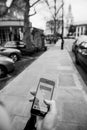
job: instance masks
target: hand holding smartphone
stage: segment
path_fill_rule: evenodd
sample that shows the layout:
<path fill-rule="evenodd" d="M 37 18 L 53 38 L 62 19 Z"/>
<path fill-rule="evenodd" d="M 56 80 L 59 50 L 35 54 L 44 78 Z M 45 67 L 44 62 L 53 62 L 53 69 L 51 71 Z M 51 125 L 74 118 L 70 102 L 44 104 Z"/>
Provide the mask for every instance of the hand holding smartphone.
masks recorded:
<path fill-rule="evenodd" d="M 48 111 L 48 107 L 49 108 L 45 103 L 44 101 L 45 99 L 50 100 L 52 99 L 54 89 L 55 85 L 55 82 L 47 79 L 42 78 L 41 77 L 36 91 L 36 95 L 33 102 L 31 110 L 31 113 L 35 115 L 42 116 L 44 117 Z"/>

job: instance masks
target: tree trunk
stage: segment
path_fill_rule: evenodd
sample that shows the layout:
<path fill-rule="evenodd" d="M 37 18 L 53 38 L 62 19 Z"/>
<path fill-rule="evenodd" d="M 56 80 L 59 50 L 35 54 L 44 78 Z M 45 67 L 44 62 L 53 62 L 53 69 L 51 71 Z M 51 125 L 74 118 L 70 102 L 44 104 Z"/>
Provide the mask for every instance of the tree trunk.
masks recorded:
<path fill-rule="evenodd" d="M 28 49 L 31 48 L 31 43 L 32 45 L 31 40 L 31 33 L 30 28 L 31 30 L 30 23 L 29 15 L 30 9 L 30 0 L 25 0 L 26 6 L 25 6 L 24 19 L 24 40 L 26 44 L 26 48 Z"/>

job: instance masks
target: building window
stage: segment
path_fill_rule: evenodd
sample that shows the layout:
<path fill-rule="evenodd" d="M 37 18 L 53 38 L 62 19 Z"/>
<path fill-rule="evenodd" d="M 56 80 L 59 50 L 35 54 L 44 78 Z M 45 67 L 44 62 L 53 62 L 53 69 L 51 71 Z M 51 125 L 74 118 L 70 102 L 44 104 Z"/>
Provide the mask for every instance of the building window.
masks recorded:
<path fill-rule="evenodd" d="M 87 34 L 87 25 L 85 28 L 85 32 L 84 30 L 86 36 Z"/>
<path fill-rule="evenodd" d="M 9 28 L 2 27 L 1 29 L 0 27 L 0 44 L 3 44 L 4 42 L 9 40 Z"/>
<path fill-rule="evenodd" d="M 81 35 L 83 35 L 83 27 L 81 27 Z"/>

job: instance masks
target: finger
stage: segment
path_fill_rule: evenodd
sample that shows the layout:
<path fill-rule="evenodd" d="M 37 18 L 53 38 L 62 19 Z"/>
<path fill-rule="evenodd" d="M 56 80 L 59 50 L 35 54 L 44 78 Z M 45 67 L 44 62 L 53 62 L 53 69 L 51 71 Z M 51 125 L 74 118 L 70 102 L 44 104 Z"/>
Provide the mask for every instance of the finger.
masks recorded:
<path fill-rule="evenodd" d="M 30 92 L 34 97 L 36 95 L 36 91 L 35 90 L 31 90 Z"/>
<path fill-rule="evenodd" d="M 49 100 L 45 99 L 44 101 L 46 105 L 50 105 L 51 106 L 52 105 L 54 101 L 53 100 Z"/>
<path fill-rule="evenodd" d="M 45 104 L 50 106 L 50 111 L 52 112 L 56 112 L 56 105 L 54 100 L 44 100 Z"/>
<path fill-rule="evenodd" d="M 29 102 L 33 102 L 34 98 L 35 97 L 33 97 L 29 99 Z"/>

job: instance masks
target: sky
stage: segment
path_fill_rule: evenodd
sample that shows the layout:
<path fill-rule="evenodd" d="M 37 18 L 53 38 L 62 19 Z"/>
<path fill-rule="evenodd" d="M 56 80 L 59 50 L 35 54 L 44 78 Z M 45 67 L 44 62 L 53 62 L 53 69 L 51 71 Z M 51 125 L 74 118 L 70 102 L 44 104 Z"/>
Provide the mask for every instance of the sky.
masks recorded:
<path fill-rule="evenodd" d="M 75 22 L 80 21 L 87 21 L 87 0 L 65 0 L 65 12 L 69 10 L 67 10 L 69 4 L 71 4 L 72 8 L 72 12 L 74 19 Z"/>
<path fill-rule="evenodd" d="M 74 22 L 84 21 L 82 22 L 87 21 L 87 0 L 64 0 L 64 4 L 65 2 L 64 6 L 64 10 L 65 18 L 68 12 L 69 3 L 70 5 L 71 3 L 72 9 L 72 13 L 74 18 Z M 31 20 L 31 21 L 34 27 L 35 26 L 41 28 L 43 28 L 44 30 L 45 26 L 46 20 L 48 20 L 47 14 L 50 14 L 48 12 L 50 11 L 47 11 L 46 13 L 45 8 L 40 9 L 44 11 L 44 16 L 42 12 L 42 15 L 40 12 L 42 11 L 38 11 L 37 15 L 32 17 Z"/>
<path fill-rule="evenodd" d="M 65 17 L 67 16 L 69 4 L 71 4 L 72 8 L 72 13 L 74 18 L 74 22 L 84 21 L 82 22 L 87 21 L 87 0 L 64 0 L 64 13 Z M 45 27 L 46 21 L 50 19 L 51 15 L 51 14 L 47 6 L 45 4 L 44 6 L 39 4 L 35 6 L 37 13 L 36 15 L 32 16 L 30 20 L 31 20 L 33 26 L 36 27 L 40 28 L 45 29 Z M 11 3 L 12 0 L 7 0 L 8 2 L 8 6 L 10 2 Z M 61 2 L 61 0 L 56 0 L 59 2 Z M 49 0 L 49 1 L 52 5 L 51 0 Z M 33 11 L 34 10 L 31 10 L 31 14 Z"/>

